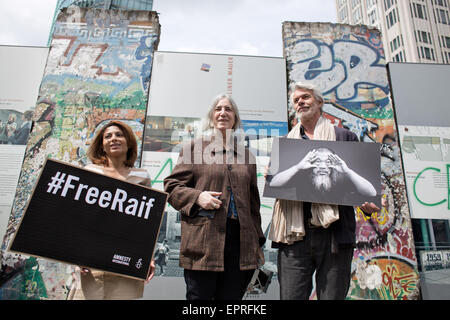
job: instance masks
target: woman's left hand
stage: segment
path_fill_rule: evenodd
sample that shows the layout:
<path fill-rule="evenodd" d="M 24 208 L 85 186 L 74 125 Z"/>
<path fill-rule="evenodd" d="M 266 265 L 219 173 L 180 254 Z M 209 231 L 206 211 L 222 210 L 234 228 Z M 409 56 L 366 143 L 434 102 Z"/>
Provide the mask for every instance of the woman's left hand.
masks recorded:
<path fill-rule="evenodd" d="M 223 193 L 219 192 L 207 191 L 203 191 L 199 196 L 197 199 L 196 203 L 202 208 L 206 210 L 215 210 L 221 207 L 222 201 L 217 198 Z"/>
<path fill-rule="evenodd" d="M 148 276 L 146 280 L 145 279 L 145 284 L 148 284 L 150 281 L 154 276 L 156 267 L 155 264 L 155 260 L 152 259 L 150 265 L 150 271 Z"/>

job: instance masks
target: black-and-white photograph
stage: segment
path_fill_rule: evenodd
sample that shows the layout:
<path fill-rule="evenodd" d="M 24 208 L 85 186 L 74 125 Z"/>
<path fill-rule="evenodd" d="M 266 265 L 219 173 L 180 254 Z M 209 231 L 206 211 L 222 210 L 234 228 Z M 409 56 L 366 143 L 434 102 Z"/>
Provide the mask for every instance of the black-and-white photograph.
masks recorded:
<path fill-rule="evenodd" d="M 264 197 L 269 197 L 281 199 L 333 204 L 359 206 L 366 202 L 372 202 L 381 208 L 381 184 L 380 147 L 378 143 L 306 140 L 300 139 L 274 138 L 269 169 L 264 190 Z"/>

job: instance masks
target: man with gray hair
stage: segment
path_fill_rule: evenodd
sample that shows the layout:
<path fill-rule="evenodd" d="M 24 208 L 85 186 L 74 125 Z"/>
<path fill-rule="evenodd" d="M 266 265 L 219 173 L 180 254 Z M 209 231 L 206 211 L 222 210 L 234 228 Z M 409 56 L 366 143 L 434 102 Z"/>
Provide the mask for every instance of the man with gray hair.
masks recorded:
<path fill-rule="evenodd" d="M 354 208 L 350 206 L 315 203 L 277 199 L 275 203 L 271 226 L 268 238 L 272 241 L 272 246 L 278 249 L 278 277 L 280 285 L 280 299 L 285 300 L 308 300 L 312 292 L 312 277 L 315 271 L 316 294 L 318 299 L 329 300 L 345 299 L 349 288 L 351 277 L 351 265 L 356 238 L 355 233 L 356 225 Z M 290 98 L 297 116 L 298 122 L 288 134 L 288 138 L 336 141 L 358 141 L 357 136 L 349 130 L 333 126 L 322 114 L 322 108 L 324 101 L 321 92 L 312 85 L 298 82 L 292 86 Z M 360 208 L 369 215 L 380 210 L 374 203 L 365 202 Z M 271 183 L 276 176 L 268 175 L 268 166 L 264 177 Z M 318 156 L 316 153 L 309 156 Z"/>

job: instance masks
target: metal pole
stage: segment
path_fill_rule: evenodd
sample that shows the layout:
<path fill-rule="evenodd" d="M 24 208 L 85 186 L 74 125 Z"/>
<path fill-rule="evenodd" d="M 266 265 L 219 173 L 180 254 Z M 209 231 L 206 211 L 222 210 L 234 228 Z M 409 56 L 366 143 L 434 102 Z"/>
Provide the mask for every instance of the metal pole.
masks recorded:
<path fill-rule="evenodd" d="M 427 224 L 426 223 L 426 219 L 420 219 L 420 223 L 423 240 L 424 245 L 424 249 L 427 250 L 428 250 L 430 243 L 428 232 Z"/>
<path fill-rule="evenodd" d="M 428 223 L 430 237 L 431 243 L 432 241 L 432 246 L 433 250 L 436 250 L 436 242 L 433 227 L 432 223 L 432 219 L 427 219 Z"/>

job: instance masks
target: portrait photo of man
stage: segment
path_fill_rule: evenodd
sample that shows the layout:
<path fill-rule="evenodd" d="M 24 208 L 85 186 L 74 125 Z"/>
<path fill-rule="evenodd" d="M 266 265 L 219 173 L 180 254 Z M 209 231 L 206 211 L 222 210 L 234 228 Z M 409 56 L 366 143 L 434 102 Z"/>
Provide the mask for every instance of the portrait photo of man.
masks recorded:
<path fill-rule="evenodd" d="M 264 196 L 293 200 L 336 204 L 357 205 L 368 199 L 376 204 L 380 204 L 380 191 L 379 174 L 377 162 L 371 160 L 370 156 L 376 160 L 378 152 L 376 144 L 355 142 L 343 144 L 339 142 L 311 141 L 306 141 L 295 139 L 279 138 L 279 154 L 271 157 L 278 157 L 278 170 L 269 174 L 266 180 L 266 185 Z M 350 162 L 358 163 L 358 170 L 352 169 Z M 350 161 L 354 156 L 358 157 L 357 161 Z M 368 159 L 361 161 L 359 158 L 362 156 Z M 339 153 L 334 150 L 342 149 Z M 366 173 L 370 178 L 364 177 Z M 346 155 L 346 162 L 343 155 Z M 363 165 L 368 166 L 363 169 Z"/>

